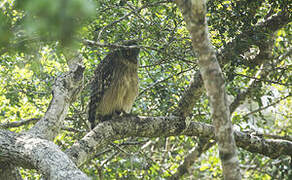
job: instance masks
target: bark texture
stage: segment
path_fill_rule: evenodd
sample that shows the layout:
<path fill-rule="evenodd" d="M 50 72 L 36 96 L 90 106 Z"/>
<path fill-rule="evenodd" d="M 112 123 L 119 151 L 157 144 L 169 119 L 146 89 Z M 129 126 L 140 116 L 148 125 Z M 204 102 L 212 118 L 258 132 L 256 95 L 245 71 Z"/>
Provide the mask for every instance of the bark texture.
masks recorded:
<path fill-rule="evenodd" d="M 42 173 L 47 179 L 90 179 L 82 172 L 81 172 L 65 153 L 60 150 L 52 141 L 59 132 L 62 126 L 63 120 L 67 114 L 70 103 L 75 100 L 76 97 L 82 89 L 83 75 L 84 67 L 78 63 L 82 59 L 78 56 L 75 56 L 70 66 L 70 71 L 57 78 L 53 87 L 53 97 L 47 110 L 43 118 L 38 121 L 35 126 L 28 131 L 17 134 L 9 131 L 0 130 L 0 160 L 1 164 L 6 164 L 12 162 L 14 166 L 19 166 L 30 169 L 36 169 Z M 6 172 L 7 166 L 1 167 L 0 176 L 5 177 L 14 176 L 14 179 L 18 179 L 17 174 L 13 173 L 7 174 Z"/>
<path fill-rule="evenodd" d="M 36 123 L 36 125 L 29 130 L 29 133 L 33 134 L 48 140 L 53 140 L 58 134 L 61 128 L 68 111 L 70 103 L 75 100 L 76 97 L 83 88 L 82 87 L 84 66 L 78 63 L 78 62 L 81 57 L 77 56 L 75 58 L 75 66 L 71 65 L 71 70 L 58 78 L 55 82 L 52 92 L 53 97 L 47 110 L 44 116 L 41 120 Z"/>
<path fill-rule="evenodd" d="M 72 145 L 66 152 L 71 159 L 79 166 L 81 165 L 94 156 L 95 152 L 100 151 L 109 143 L 118 139 L 130 137 L 163 137 L 183 135 L 201 137 L 199 138 L 214 139 L 215 141 L 214 127 L 208 124 L 197 122 L 192 122 L 187 126 L 181 117 L 138 117 L 132 116 L 134 117 L 122 117 L 118 119 L 115 119 L 98 124 L 93 130 L 80 140 Z M 258 136 L 254 136 L 238 131 L 234 131 L 237 146 L 254 153 L 259 153 L 272 158 L 276 158 L 282 155 L 292 156 L 292 142 L 285 140 L 275 140 L 265 139 Z"/>
<path fill-rule="evenodd" d="M 208 35 L 207 23 L 205 15 L 206 15 L 206 2 L 201 0 L 183 1 L 176 1 L 182 12 L 189 31 L 191 35 L 193 48 L 198 53 L 199 61 L 198 62 L 206 91 L 209 99 L 215 134 L 219 149 L 219 155 L 222 162 L 223 172 L 224 179 L 241 179 L 239 164 L 233 132 L 232 124 L 230 120 L 230 115 L 229 106 L 227 102 L 227 96 L 225 90 L 224 79 L 218 62 L 217 61 L 215 51 L 211 45 Z"/>
<path fill-rule="evenodd" d="M 86 136 L 76 143 L 64 153 L 59 150 L 52 142 L 26 134 L 21 135 L 17 135 L 13 132 L 1 130 L 0 133 L 0 164 L 8 161 L 13 163 L 13 165 L 31 169 L 32 168 L 40 169 L 45 174 L 51 173 L 55 170 L 61 170 L 60 177 L 64 177 L 61 172 L 68 172 L 81 175 L 75 166 L 72 161 L 78 166 L 82 164 L 93 157 L 96 152 L 102 150 L 109 143 L 113 140 L 130 137 L 163 137 L 183 135 L 192 136 L 209 139 L 215 139 L 214 129 L 212 125 L 198 122 L 191 122 L 188 126 L 181 117 L 136 117 L 123 117 L 106 122 L 100 123 L 93 131 L 89 132 Z M 235 131 L 235 137 L 237 146 L 254 153 L 258 153 L 273 158 L 277 158 L 284 155 L 292 156 L 292 142 L 287 140 L 281 140 L 265 139 L 261 136 L 251 135 L 243 132 Z M 50 175 L 54 178 L 54 173 Z M 70 179 L 70 175 L 68 175 L 67 179 Z M 67 154 L 70 158 L 68 160 Z"/>
<path fill-rule="evenodd" d="M 0 143 L 1 155 L 0 157 L 1 161 L 5 160 L 11 162 L 15 165 L 20 166 L 31 169 L 33 168 L 39 171 L 49 179 L 59 180 L 68 179 L 78 179 L 82 180 L 85 179 L 89 179 L 83 172 L 79 170 L 73 162 L 69 159 L 67 155 L 58 148 L 53 142 L 38 138 L 28 133 L 16 134 L 9 131 L 0 130 Z M 2 154 L 7 155 L 6 158 Z M 5 173 L 0 173 L 3 175 Z"/>

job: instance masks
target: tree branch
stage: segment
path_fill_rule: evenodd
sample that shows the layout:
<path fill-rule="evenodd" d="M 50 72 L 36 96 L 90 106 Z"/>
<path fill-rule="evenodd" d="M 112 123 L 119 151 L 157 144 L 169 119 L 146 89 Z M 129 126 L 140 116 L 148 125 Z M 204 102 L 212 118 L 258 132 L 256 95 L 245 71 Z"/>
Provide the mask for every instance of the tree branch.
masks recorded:
<path fill-rule="evenodd" d="M 290 84 L 284 83 L 286 84 L 276 81 L 269 80 L 262 78 L 258 78 L 242 74 L 235 73 L 237 74 L 234 75 L 245 77 L 256 80 L 256 81 L 261 82 L 265 82 L 273 84 L 277 84 L 285 86 L 291 86 L 292 84 Z"/>
<path fill-rule="evenodd" d="M 292 96 L 292 94 L 290 94 L 286 96 L 279 99 L 272 103 L 267 105 L 268 106 L 261 107 L 244 115 L 243 118 L 244 118 L 252 114 L 259 112 L 268 108 L 277 104 L 283 100 L 287 99 L 287 98 Z"/>
<path fill-rule="evenodd" d="M 33 118 L 29 119 L 17 121 L 6 123 L 4 123 L 0 124 L 0 128 L 7 128 L 20 127 L 20 126 L 35 122 L 41 119 L 39 118 Z"/>
<path fill-rule="evenodd" d="M 71 158 L 78 166 L 83 164 L 87 160 L 92 158 L 93 152 L 97 152 L 97 150 L 100 150 L 113 140 L 121 139 L 127 137 L 133 136 L 150 137 L 157 137 L 173 135 L 183 131 L 186 126 L 185 122 L 180 118 L 176 117 L 138 117 L 133 116 L 115 119 L 98 124 L 97 126 L 69 149 L 66 152 Z"/>
<path fill-rule="evenodd" d="M 89 179 L 84 173 L 79 170 L 73 162 L 69 159 L 67 155 L 58 148 L 53 142 L 38 138 L 34 137 L 27 133 L 20 134 L 16 134 L 12 132 L 8 131 L 0 130 L 0 160 L 6 162 L 8 161 L 13 163 L 13 165 L 20 166 L 31 169 L 37 169 L 49 179 Z"/>
<path fill-rule="evenodd" d="M 143 9 L 153 6 L 156 6 L 160 4 L 172 2 L 169 0 L 165 0 L 167 1 L 160 1 L 149 4 L 144 5 L 141 7 L 137 9 L 135 9 L 126 14 L 120 18 L 103 27 L 98 34 L 97 40 L 100 41 L 102 34 L 105 30 L 106 29 L 122 21 L 131 15 L 136 13 L 140 13 Z"/>
<path fill-rule="evenodd" d="M 241 103 L 245 100 L 247 96 L 251 94 L 252 90 L 259 85 L 262 81 L 266 81 L 271 83 L 275 83 L 284 85 L 288 85 L 264 79 L 258 79 L 257 76 L 262 77 L 266 77 L 271 71 L 264 69 L 268 66 L 264 64 L 261 66 L 263 66 L 259 71 L 255 77 L 250 77 L 248 78 L 252 78 L 252 79 L 249 84 L 249 87 L 244 91 L 239 93 L 231 104 L 230 107 L 230 113 L 232 114 Z M 260 62 L 262 63 L 266 62 L 271 61 L 273 57 L 271 55 L 273 44 L 271 40 L 270 44 L 265 45 L 264 49 L 261 51 L 260 51 L 259 55 L 255 57 L 256 61 L 256 62 Z M 275 64 L 280 64 L 285 58 L 291 54 L 291 49 L 287 49 L 289 50 L 284 54 L 277 58 L 277 63 Z M 248 77 L 244 75 L 242 76 Z"/>
<path fill-rule="evenodd" d="M 43 137 L 44 139 L 53 140 L 60 130 L 62 126 L 63 121 L 67 114 L 70 104 L 76 97 L 82 89 L 83 77 L 84 66 L 78 63 L 71 63 L 70 68 L 72 68 L 69 72 L 57 78 L 53 87 L 53 92 L 52 90 L 53 97 L 47 110 L 47 111 L 40 121 L 37 122 L 35 126 L 30 129 L 29 132 L 38 136 L 39 137 Z M 76 55 L 72 61 L 76 62 L 80 62 L 81 57 Z"/>
<path fill-rule="evenodd" d="M 224 77 L 216 57 L 215 51 L 212 46 L 209 37 L 206 15 L 206 1 L 194 0 L 185 1 L 177 0 L 177 4 L 181 10 L 188 30 L 192 38 L 192 43 L 194 51 L 198 54 L 198 63 L 210 104 L 212 119 L 219 151 L 219 155 L 222 163 L 223 173 L 224 179 L 241 179 L 239 164 L 233 130 L 232 124 L 230 118 L 230 114 L 225 87 Z"/>
<path fill-rule="evenodd" d="M 157 81 L 152 84 L 151 84 L 146 88 L 141 90 L 141 91 L 138 96 L 140 96 L 150 89 L 152 89 L 161 83 L 167 81 L 175 76 L 178 76 L 182 74 L 191 70 L 193 69 L 191 68 L 189 69 L 183 70 L 173 75 L 171 75 L 164 79 L 160 80 Z"/>
<path fill-rule="evenodd" d="M 175 116 L 169 117 L 142 117 L 131 116 L 127 117 L 122 117 L 113 119 L 99 124 L 79 141 L 74 143 L 66 152 L 71 159 L 79 166 L 88 160 L 93 158 L 95 152 L 100 151 L 110 143 L 115 140 L 131 137 L 147 137 L 151 138 L 156 137 L 163 137 L 183 135 L 194 136 L 201 138 L 215 139 L 214 130 L 213 126 L 204 123 L 196 122 L 192 122 L 187 126 L 183 118 Z M 292 156 L 292 142 L 283 140 L 267 140 L 261 137 L 255 136 L 245 133 L 239 131 L 235 131 L 235 138 L 237 146 L 249 151 L 262 154 L 272 158 L 276 158 L 285 155 Z"/>
<path fill-rule="evenodd" d="M 189 116 L 191 114 L 194 107 L 196 103 L 200 98 L 204 91 L 203 86 L 203 81 L 199 71 L 197 71 L 193 77 L 192 81 L 190 83 L 189 87 L 187 88 L 179 101 L 178 106 L 175 110 L 174 113 L 175 115 L 185 117 Z"/>
<path fill-rule="evenodd" d="M 177 168 L 177 172 L 168 178 L 170 180 L 174 180 L 181 179 L 183 175 L 187 174 L 185 173 L 191 174 L 190 169 L 190 168 L 201 155 L 201 154 L 205 152 L 209 149 L 216 143 L 215 141 L 211 142 L 208 141 L 208 139 L 201 138 L 198 145 L 194 148 L 190 150 L 189 154 L 184 158 L 184 162 Z"/>

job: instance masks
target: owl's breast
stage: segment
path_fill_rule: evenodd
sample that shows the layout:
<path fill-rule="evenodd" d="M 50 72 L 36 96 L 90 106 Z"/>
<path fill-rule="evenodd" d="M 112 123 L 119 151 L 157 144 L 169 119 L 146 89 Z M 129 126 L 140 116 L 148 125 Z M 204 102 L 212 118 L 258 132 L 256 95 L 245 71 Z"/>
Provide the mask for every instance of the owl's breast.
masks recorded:
<path fill-rule="evenodd" d="M 121 111 L 130 112 L 132 106 L 136 97 L 138 94 L 138 80 L 137 67 L 135 68 L 130 68 L 120 67 L 122 68 L 116 70 L 113 74 L 115 76 L 109 88 L 105 93 L 99 104 L 98 110 L 99 114 L 104 115 L 111 114 L 115 111 Z"/>
<path fill-rule="evenodd" d="M 138 94 L 138 79 L 137 68 L 135 69 L 130 69 L 127 71 L 125 73 L 120 84 L 120 90 L 124 93 L 121 93 L 122 96 L 118 98 L 119 100 L 116 105 L 116 109 L 118 110 L 122 110 L 128 113 L 129 113 L 136 98 Z"/>

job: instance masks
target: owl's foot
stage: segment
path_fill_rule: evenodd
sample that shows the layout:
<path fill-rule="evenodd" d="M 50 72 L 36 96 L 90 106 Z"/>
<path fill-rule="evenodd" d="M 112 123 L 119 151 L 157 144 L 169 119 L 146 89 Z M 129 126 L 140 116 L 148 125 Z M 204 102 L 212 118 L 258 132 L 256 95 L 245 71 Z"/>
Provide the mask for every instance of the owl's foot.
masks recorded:
<path fill-rule="evenodd" d="M 99 118 L 98 118 L 100 121 L 101 122 L 107 121 L 112 119 L 114 116 L 115 115 L 107 115 L 103 116 L 99 116 Z"/>
<path fill-rule="evenodd" d="M 122 110 L 123 111 L 115 111 L 115 114 L 114 112 L 115 116 L 116 117 L 129 116 L 130 114 Z"/>
<path fill-rule="evenodd" d="M 137 114 L 129 113 L 128 113 L 124 111 L 119 111 L 118 114 L 119 112 L 119 116 L 126 117 L 137 116 Z"/>
<path fill-rule="evenodd" d="M 124 112 L 123 117 L 127 117 L 134 116 L 134 114 L 130 113 L 125 113 Z"/>
<path fill-rule="evenodd" d="M 113 114 L 114 117 L 118 117 L 123 115 L 125 112 L 123 111 L 115 111 Z"/>
<path fill-rule="evenodd" d="M 108 121 L 112 119 L 116 119 L 116 118 L 124 116 L 126 113 L 123 111 L 117 111 L 113 112 L 113 113 L 109 115 L 101 116 L 99 118 L 101 122 Z"/>

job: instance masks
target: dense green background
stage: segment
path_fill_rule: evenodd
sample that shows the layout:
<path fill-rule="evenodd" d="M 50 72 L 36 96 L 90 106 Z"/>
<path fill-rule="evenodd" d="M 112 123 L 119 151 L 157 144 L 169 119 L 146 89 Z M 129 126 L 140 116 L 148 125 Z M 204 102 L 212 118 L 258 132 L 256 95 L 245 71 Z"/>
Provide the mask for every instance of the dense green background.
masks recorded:
<path fill-rule="evenodd" d="M 83 40 L 90 40 L 107 44 L 118 43 L 130 39 L 138 39 L 141 49 L 139 61 L 140 95 L 136 100 L 132 111 L 136 114 L 147 116 L 161 116 L 170 115 L 177 106 L 181 96 L 189 84 L 194 72 L 198 70 L 196 62 L 196 54 L 192 52 L 191 40 L 179 10 L 173 2 L 152 0 L 133 0 L 129 1 L 119 0 L 73 0 L 69 1 L 61 0 L 17 0 L 1 0 L 0 5 L 0 122 L 3 123 L 41 117 L 45 112 L 51 97 L 51 89 L 55 78 L 59 75 L 68 70 L 63 52 L 67 49 L 78 50 L 83 54 L 85 67 L 85 89 L 77 100 L 72 104 L 64 125 L 72 130 L 64 130 L 54 141 L 64 149 L 85 135 L 87 128 L 84 122 L 89 93 L 88 84 L 97 65 L 111 49 L 87 44 Z M 273 37 L 274 43 L 272 52 L 273 60 L 266 62 L 265 70 L 270 71 L 266 77 L 256 77 L 262 80 L 252 90 L 244 104 L 233 113 L 232 120 L 238 130 L 249 132 L 257 131 L 262 133 L 280 135 L 278 136 L 292 135 L 291 110 L 292 98 L 287 98 L 291 93 L 291 58 L 287 56 L 283 58 L 281 56 L 291 52 L 291 22 L 284 27 L 274 33 L 258 33 L 252 38 L 261 39 L 264 44 Z M 120 147 L 110 146 L 80 168 L 89 175 L 97 177 L 101 173 L 105 179 L 157 179 L 169 176 L 174 173 L 190 150 L 197 145 L 198 138 L 194 137 L 178 136 L 180 137 L 140 138 L 133 137 L 114 142 Z M 248 30 L 252 31 L 257 24 L 277 13 L 291 8 L 286 0 L 241 1 L 237 0 L 209 0 L 208 5 L 208 19 L 210 35 L 214 47 L 218 50 L 240 34 Z M 249 81 L 263 67 L 244 57 L 256 56 L 261 46 L 252 42 L 240 43 L 233 52 L 232 59 L 222 67 L 225 75 L 227 91 L 231 100 L 239 93 L 247 89 Z M 289 169 L 289 158 L 285 157 L 273 159 L 239 149 L 239 156 L 244 179 L 287 179 L 292 173 Z M 199 158 L 192 167 L 193 172 L 185 177 L 207 179 L 222 179 L 219 157 L 215 145 Z M 192 120 L 211 123 L 207 97 L 203 95 L 198 101 L 193 110 Z M 284 97 L 284 99 L 275 105 L 264 110 L 245 116 L 248 112 L 264 107 Z M 33 179 L 38 179 L 37 172 L 30 170 L 22 170 L 23 176 Z M 32 123 L 9 130 L 19 132 L 32 127 Z M 238 54 L 237 50 L 247 46 L 251 48 L 243 54 Z"/>

